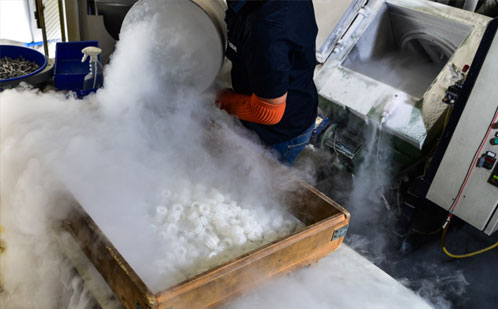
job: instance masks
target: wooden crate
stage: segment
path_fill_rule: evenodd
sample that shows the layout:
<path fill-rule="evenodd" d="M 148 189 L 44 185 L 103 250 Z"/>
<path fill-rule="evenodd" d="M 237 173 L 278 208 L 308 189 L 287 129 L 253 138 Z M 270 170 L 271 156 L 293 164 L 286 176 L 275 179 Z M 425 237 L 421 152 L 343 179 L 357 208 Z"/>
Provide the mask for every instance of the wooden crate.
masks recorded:
<path fill-rule="evenodd" d="M 275 241 L 180 283 L 156 294 L 152 293 L 95 223 L 77 203 L 64 222 L 65 227 L 69 230 L 81 248 L 99 271 L 122 303 L 127 308 L 164 308 L 169 309 L 210 307 L 219 304 L 267 279 L 314 263 L 340 246 L 349 222 L 349 213 L 339 205 L 309 185 L 302 183 L 303 189 L 300 193 L 290 194 L 288 202 L 294 216 L 306 224 L 304 229 L 285 238 Z"/>

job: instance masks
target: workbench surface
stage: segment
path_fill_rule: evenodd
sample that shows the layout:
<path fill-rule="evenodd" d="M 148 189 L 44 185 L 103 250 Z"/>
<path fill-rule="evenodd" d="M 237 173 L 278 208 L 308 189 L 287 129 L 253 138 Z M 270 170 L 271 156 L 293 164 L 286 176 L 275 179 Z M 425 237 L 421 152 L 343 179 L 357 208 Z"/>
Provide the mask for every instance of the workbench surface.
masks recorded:
<path fill-rule="evenodd" d="M 302 269 L 287 276 L 272 280 L 225 305 L 225 308 L 235 308 L 239 309 L 252 308 L 311 308 L 315 309 L 328 308 L 354 309 L 359 308 L 432 308 L 426 301 L 349 247 L 344 244 L 329 256 L 320 260 L 316 265 Z"/>

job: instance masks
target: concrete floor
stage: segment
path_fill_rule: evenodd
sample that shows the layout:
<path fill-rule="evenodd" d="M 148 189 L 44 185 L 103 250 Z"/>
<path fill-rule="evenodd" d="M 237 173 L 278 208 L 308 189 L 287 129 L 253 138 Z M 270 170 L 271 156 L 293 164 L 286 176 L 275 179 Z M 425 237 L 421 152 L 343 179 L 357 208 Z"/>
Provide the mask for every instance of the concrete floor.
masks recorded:
<path fill-rule="evenodd" d="M 399 209 L 396 200 L 396 188 L 390 184 L 384 185 L 384 195 L 389 202 L 390 210 L 379 196 L 377 188 L 371 188 L 370 192 L 365 193 L 364 201 L 361 205 L 351 203 L 351 194 L 353 187 L 353 178 L 349 173 L 334 169 L 317 168 L 323 173 L 317 177 L 321 180 L 314 185 L 351 212 L 351 223 L 345 242 L 351 247 L 373 262 L 390 275 L 431 302 L 437 308 L 498 308 L 498 297 L 496 281 L 498 277 L 498 248 L 486 253 L 467 259 L 453 259 L 445 255 L 441 248 L 441 232 L 427 236 L 411 233 L 406 237 L 399 237 L 394 232 L 399 226 Z M 451 253 L 459 254 L 474 251 L 488 246 L 498 241 L 498 233 L 488 236 L 458 219 L 454 219 L 448 232 L 446 246 Z M 421 231 L 433 231 L 438 228 L 446 217 L 446 213 L 433 205 L 421 205 L 415 216 L 415 228 Z M 304 154 L 297 166 L 299 168 L 307 166 L 306 170 L 314 170 L 318 161 L 319 165 L 330 159 L 327 155 L 319 154 L 315 150 L 314 154 Z M 311 160 L 315 166 L 310 168 Z"/>

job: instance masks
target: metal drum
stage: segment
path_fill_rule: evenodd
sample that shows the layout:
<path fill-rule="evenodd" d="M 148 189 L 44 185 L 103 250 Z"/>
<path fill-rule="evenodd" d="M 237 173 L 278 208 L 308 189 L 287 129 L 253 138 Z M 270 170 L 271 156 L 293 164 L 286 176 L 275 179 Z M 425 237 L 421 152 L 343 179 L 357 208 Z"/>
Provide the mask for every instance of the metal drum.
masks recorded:
<path fill-rule="evenodd" d="M 120 40 L 125 32 L 141 24 L 145 24 L 153 41 L 153 52 L 146 53 L 148 57 L 152 57 L 154 62 L 165 71 L 164 75 L 159 74 L 160 78 L 167 78 L 168 82 L 200 91 L 207 89 L 214 81 L 223 63 L 226 40 L 226 28 L 224 18 L 227 4 L 222 0 L 197 0 L 193 1 L 185 0 L 141 0 L 134 5 L 127 14 L 121 27 Z"/>

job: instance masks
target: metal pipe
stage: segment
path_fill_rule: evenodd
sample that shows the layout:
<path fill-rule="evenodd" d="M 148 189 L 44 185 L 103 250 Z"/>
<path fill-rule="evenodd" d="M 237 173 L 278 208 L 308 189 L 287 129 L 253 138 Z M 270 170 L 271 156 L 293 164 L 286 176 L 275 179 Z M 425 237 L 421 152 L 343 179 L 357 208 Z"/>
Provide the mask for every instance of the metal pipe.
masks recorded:
<path fill-rule="evenodd" d="M 49 58 L 48 44 L 44 15 L 44 10 L 43 1 L 41 0 L 36 0 L 37 13 L 38 19 L 38 24 L 42 31 L 43 42 L 45 57 Z"/>
<path fill-rule="evenodd" d="M 58 0 L 58 5 L 60 24 L 61 34 L 61 38 L 62 42 L 66 42 L 66 38 L 65 21 L 65 13 L 63 4 L 63 0 Z"/>

